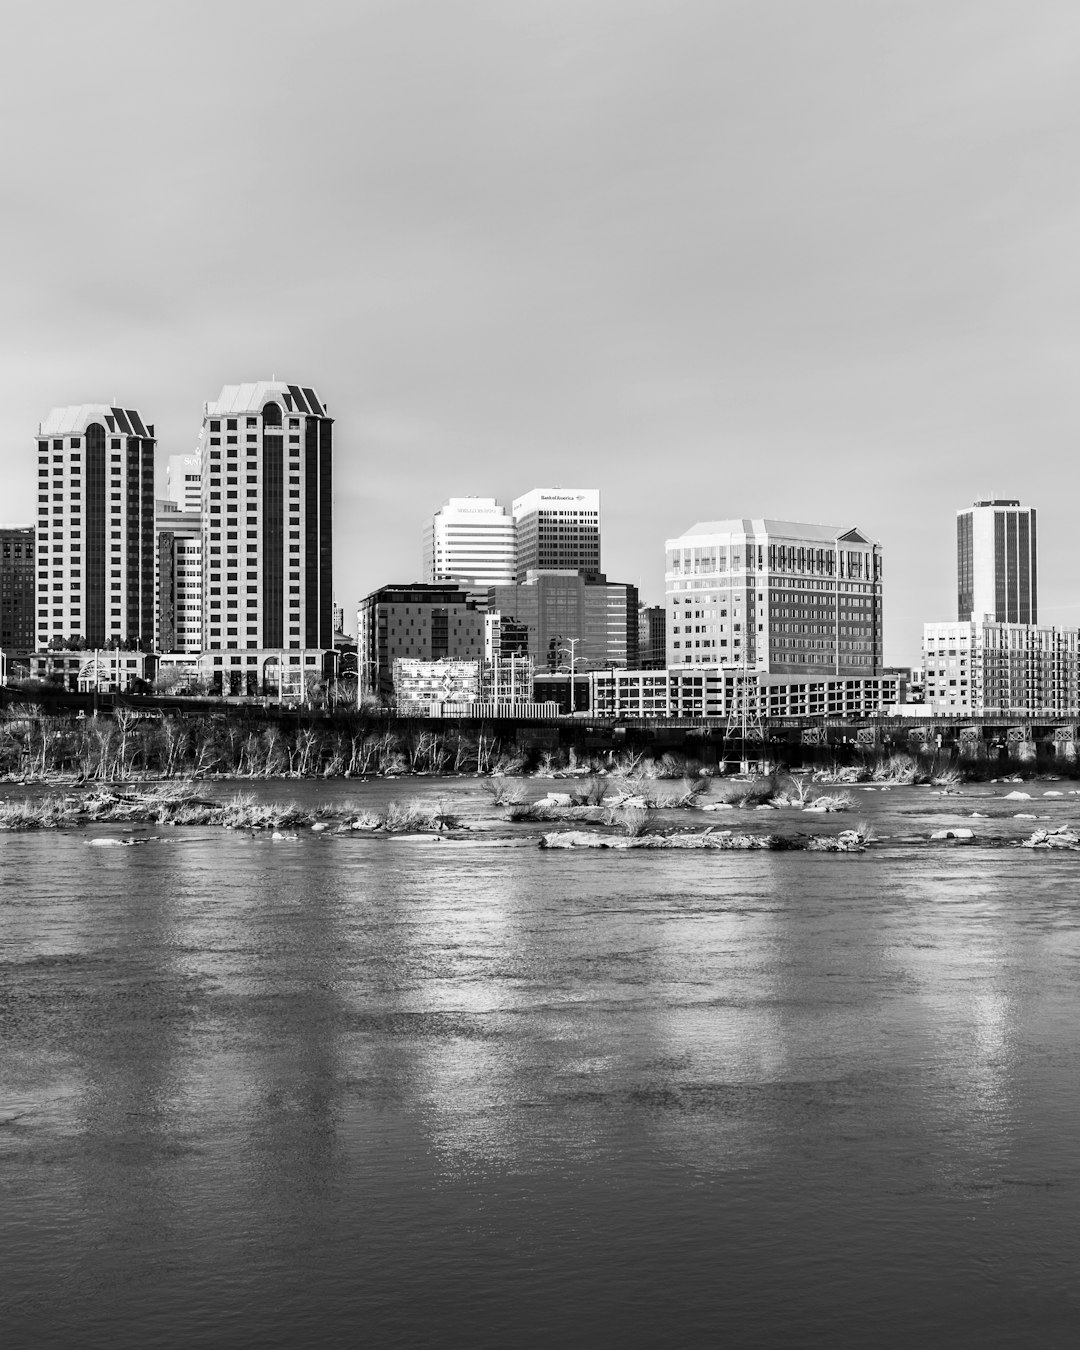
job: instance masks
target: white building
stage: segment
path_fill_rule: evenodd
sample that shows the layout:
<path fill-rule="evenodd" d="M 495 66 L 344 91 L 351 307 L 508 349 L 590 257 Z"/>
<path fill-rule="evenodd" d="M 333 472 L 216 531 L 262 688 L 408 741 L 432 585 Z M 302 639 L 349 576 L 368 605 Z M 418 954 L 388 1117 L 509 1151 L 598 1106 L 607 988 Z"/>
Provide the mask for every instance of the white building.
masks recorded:
<path fill-rule="evenodd" d="M 80 405 L 54 409 L 38 428 L 37 646 L 40 651 L 54 642 L 84 641 L 90 648 L 100 648 L 111 642 L 153 646 L 155 624 L 154 427 L 145 425 L 138 411 L 105 405 Z"/>
<path fill-rule="evenodd" d="M 922 654 L 925 671 L 925 704 L 936 713 L 958 715 L 1015 714 L 1056 716 L 1080 712 L 1080 632 L 1075 629 L 988 622 L 925 623 Z"/>
<path fill-rule="evenodd" d="M 419 716 L 440 716 L 449 707 L 455 708 L 455 715 L 466 715 L 467 705 L 484 709 L 484 715 L 491 715 L 491 709 L 532 708 L 534 666 L 528 656 L 511 656 L 492 660 L 456 659 L 427 660 L 411 658 L 396 658 L 393 663 L 393 680 L 397 712 Z"/>
<path fill-rule="evenodd" d="M 636 670 L 595 671 L 590 673 L 590 708 L 597 717 L 634 718 L 668 717 L 689 718 L 724 718 L 733 708 L 738 673 L 727 667 L 694 665 L 670 668 L 664 671 Z M 904 683 L 900 676 L 849 677 L 821 676 L 796 678 L 758 673 L 754 679 L 757 709 L 762 718 L 833 716 L 866 717 L 879 714 L 902 698 Z"/>
<path fill-rule="evenodd" d="M 667 665 L 732 665 L 779 675 L 874 677 L 883 670 L 882 547 L 857 529 L 766 519 L 729 519 L 697 523 L 683 535 L 666 541 Z"/>
<path fill-rule="evenodd" d="M 524 582 L 529 571 L 541 570 L 581 571 L 595 573 L 601 572 L 600 492 L 594 489 L 536 488 L 513 501 L 512 510 L 516 531 L 516 582 Z"/>
<path fill-rule="evenodd" d="M 275 381 L 226 386 L 218 399 L 205 405 L 201 455 L 203 535 L 203 649 L 209 652 L 305 652 L 333 650 L 332 509 L 332 420 L 313 390 Z"/>
<path fill-rule="evenodd" d="M 513 582 L 515 575 L 515 522 L 510 513 L 493 498 L 464 497 L 452 498 L 425 523 L 422 533 L 422 580 L 426 582 L 458 580 L 470 591 L 485 592 L 489 586 Z"/>
<path fill-rule="evenodd" d="M 182 455 L 172 455 L 168 457 L 166 470 L 167 480 L 167 497 L 176 504 L 179 509 L 186 512 L 200 512 L 202 503 L 201 494 L 201 455 L 197 453 Z"/>

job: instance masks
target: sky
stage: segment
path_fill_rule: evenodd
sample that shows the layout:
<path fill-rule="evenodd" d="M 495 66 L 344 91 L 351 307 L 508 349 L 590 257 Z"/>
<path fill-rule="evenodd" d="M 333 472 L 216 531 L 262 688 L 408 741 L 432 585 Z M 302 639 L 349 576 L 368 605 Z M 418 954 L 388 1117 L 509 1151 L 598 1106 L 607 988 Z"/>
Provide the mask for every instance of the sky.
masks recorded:
<path fill-rule="evenodd" d="M 204 404 L 228 384 L 276 376 L 317 389 L 335 418 L 335 590 L 353 629 L 357 599 L 380 585 L 419 578 L 421 521 L 453 494 L 511 498 L 540 485 L 601 489 L 604 571 L 663 602 L 663 543 L 701 519 L 764 516 L 859 527 L 884 545 L 886 661 L 917 663 L 922 622 L 955 617 L 955 511 L 980 497 L 1015 496 L 1040 510 L 1040 620 L 1080 624 L 1080 589 L 1070 503 L 1080 411 L 1080 7 L 1070 0 L 349 0 L 184 0 L 37 0 L 8 14 L 0 63 L 0 373 L 0 465 L 4 523 L 34 521 L 35 430 L 54 405 L 120 401 L 156 424 L 160 458 L 194 449 Z"/>

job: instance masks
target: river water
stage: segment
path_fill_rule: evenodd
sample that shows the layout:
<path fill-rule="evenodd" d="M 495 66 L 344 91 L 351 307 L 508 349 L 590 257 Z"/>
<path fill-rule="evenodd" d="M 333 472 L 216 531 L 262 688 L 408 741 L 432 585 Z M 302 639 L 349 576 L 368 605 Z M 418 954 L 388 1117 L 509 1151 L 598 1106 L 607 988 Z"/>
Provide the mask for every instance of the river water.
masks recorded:
<path fill-rule="evenodd" d="M 1080 854 L 993 847 L 982 841 L 1026 836 L 1031 812 L 1060 823 L 1080 818 L 1078 797 L 1009 802 L 1000 783 L 942 800 L 919 788 L 856 796 L 880 838 L 867 854 L 550 852 L 489 842 L 421 843 L 302 832 L 293 842 L 211 829 L 173 829 L 142 848 L 87 848 L 87 839 L 119 827 L 0 837 L 0 1346 L 25 1347 L 682 1346 L 765 1347 L 1074 1346 L 1080 1338 L 1080 1049 Z M 491 811 L 477 783 L 262 785 L 262 796 L 381 801 L 433 794 L 468 816 Z M 962 822 L 979 830 L 974 848 L 927 844 L 930 829 Z M 737 819 L 772 829 L 783 812 Z"/>

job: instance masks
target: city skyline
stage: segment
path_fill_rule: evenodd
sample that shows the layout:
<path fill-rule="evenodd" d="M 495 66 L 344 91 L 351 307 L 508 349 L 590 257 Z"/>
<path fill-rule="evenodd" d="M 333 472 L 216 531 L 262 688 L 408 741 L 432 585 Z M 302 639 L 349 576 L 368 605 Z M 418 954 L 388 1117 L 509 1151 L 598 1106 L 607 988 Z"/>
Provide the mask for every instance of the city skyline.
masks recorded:
<path fill-rule="evenodd" d="M 888 550 L 886 661 L 914 661 L 924 617 L 952 613 L 952 512 L 978 497 L 1018 496 L 1042 511 L 1040 621 L 1080 624 L 1061 480 L 1080 422 L 1075 357 L 1077 183 L 1070 167 L 1080 15 L 1070 6 L 997 0 L 899 8 L 826 1 L 777 21 L 773 7 L 699 6 L 605 5 L 311 5 L 299 43 L 282 5 L 219 7 L 210 41 L 195 7 L 159 12 L 106 0 L 92 11 L 23 7 L 8 34 L 20 57 L 0 93 L 9 123 L 27 131 L 5 142 L 3 240 L 8 266 L 0 455 L 10 502 L 33 501 L 26 433 L 52 404 L 118 400 L 153 417 L 163 456 L 192 452 L 205 390 L 293 370 L 328 397 L 338 445 L 339 601 L 347 612 L 381 579 L 415 573 L 415 518 L 455 494 L 511 499 L 522 481 L 598 483 L 604 492 L 606 569 L 656 604 L 663 594 L 663 543 L 706 515 L 859 522 Z M 103 86 L 95 72 L 135 49 L 154 53 Z M 268 210 L 269 186 L 292 171 L 305 183 Z"/>
<path fill-rule="evenodd" d="M 451 497 L 428 520 L 436 520 L 450 508 L 459 509 L 464 508 L 469 509 L 469 504 L 478 502 L 484 504 L 485 512 L 489 512 L 493 507 L 496 513 L 509 517 L 507 506 L 512 504 L 514 517 L 519 516 L 519 507 L 523 511 L 528 504 L 533 512 L 540 503 L 547 503 L 546 510 L 551 506 L 574 509 L 560 512 L 565 515 L 574 514 L 576 519 L 572 522 L 576 527 L 586 524 L 584 517 L 589 516 L 589 510 L 583 508 L 595 508 L 593 514 L 597 522 L 595 526 L 586 527 L 594 531 L 593 542 L 589 544 L 579 544 L 574 541 L 559 542 L 559 548 L 575 550 L 595 548 L 599 557 L 601 530 L 599 522 L 600 516 L 599 510 L 601 493 L 599 489 L 579 489 L 570 484 L 565 489 L 555 488 L 531 488 L 523 496 L 510 499 L 505 503 L 494 497 Z M 170 510 L 175 509 L 185 496 L 199 491 L 198 481 L 199 475 L 184 474 L 183 470 L 198 466 L 200 457 L 199 453 L 180 456 L 168 453 L 154 442 L 150 453 L 154 462 L 156 483 L 155 498 L 155 507 L 159 504 Z M 39 421 L 35 439 L 33 444 L 38 453 L 36 457 L 39 463 L 38 475 L 48 472 L 41 467 L 44 442 L 41 438 L 49 436 L 58 429 L 70 431 L 66 424 L 74 417 L 77 421 L 81 418 L 83 422 L 92 414 L 114 414 L 125 415 L 123 410 L 107 405 L 80 405 L 82 406 L 53 407 L 47 417 Z M 993 515 L 995 509 L 999 515 L 1007 508 L 1020 508 L 1020 501 L 1013 499 L 995 499 L 991 501 L 977 500 L 970 506 L 956 508 L 954 514 L 959 531 L 964 520 L 987 514 Z M 296 388 L 277 381 L 262 381 L 245 385 L 226 387 L 223 394 L 230 395 L 237 391 L 250 391 L 283 390 Z M 554 556 L 547 559 L 547 566 L 568 566 L 581 565 L 587 570 L 592 570 L 592 563 L 584 553 L 579 557 L 572 557 L 568 555 L 560 560 Z M 215 401 L 203 401 L 203 426 L 199 436 L 200 445 L 204 439 L 209 423 L 208 419 L 218 410 Z M 890 662 L 887 650 L 882 664 L 919 665 L 920 658 L 916 653 L 899 662 Z M 431 562 L 425 557 L 416 576 L 421 580 L 431 580 L 427 575 Z M 836 527 L 822 526 L 820 522 L 802 522 L 802 526 L 808 526 L 814 529 L 823 528 L 832 534 L 836 534 Z M 1030 505 L 1022 509 L 1021 515 L 1034 521 L 1037 509 Z M 1050 619 L 1042 626 L 1062 628 L 1073 626 Z M 158 529 L 169 529 L 171 521 L 166 515 L 158 521 Z M 670 609 L 670 578 L 664 583 L 668 592 L 664 602 Z M 991 570 L 987 575 L 992 576 L 993 558 L 988 556 L 982 567 L 990 566 Z M 49 507 L 40 505 L 37 509 L 39 514 L 39 526 L 42 512 L 48 515 Z M 347 600 L 340 606 L 346 614 L 353 613 Z M 877 620 L 878 642 L 882 642 L 880 615 Z M 329 504 L 332 495 L 328 489 L 323 507 L 324 511 Z M 79 446 L 81 440 L 77 434 L 71 445 Z M 61 449 L 61 442 L 52 441 L 53 449 Z M 58 419 L 65 423 L 64 427 L 52 426 Z M 535 551 L 535 540 L 524 546 Z M 646 605 L 651 603 L 647 597 L 641 597 L 641 603 Z M 80 521 L 77 517 L 75 521 L 77 540 Z M 579 528 L 567 532 L 577 535 L 583 532 Z M 375 585 L 386 585 L 385 575 Z M 157 616 L 155 612 L 155 642 L 157 639 Z M 79 489 L 79 480 L 76 476 L 75 485 L 77 496 Z M 320 603 L 323 607 L 329 604 L 325 596 Z M 76 448 L 74 455 L 75 460 L 82 458 Z M 179 515 L 175 524 L 179 526 L 184 517 Z M 1032 525 L 1032 548 L 1034 550 L 1034 525 Z M 81 468 L 77 463 L 74 470 L 77 476 Z M 1034 560 L 1032 566 L 1032 585 L 1034 585 Z M 515 548 L 520 549 L 523 543 L 519 539 Z M 82 421 L 76 429 L 76 433 L 82 430 Z M 428 531 L 425 527 L 422 537 L 427 538 Z M 178 473 L 180 477 L 179 487 L 175 481 Z M 923 624 L 934 621 L 924 617 Z M 137 420 L 139 414 L 127 414 Z M 78 604 L 80 597 L 75 595 L 74 603 Z M 185 644 L 181 643 L 178 649 L 185 650 Z M 1034 602 L 1030 616 L 1034 619 Z M 671 539 L 664 542 L 670 549 Z M 328 415 L 328 407 L 324 406 L 323 412 Z M 429 541 L 424 547 L 429 550 L 431 546 Z M 76 542 L 75 549 L 77 554 L 80 546 Z M 53 468 L 52 472 L 60 472 L 60 468 Z M 185 485 L 183 478 L 192 480 Z M 738 521 L 731 521 L 727 524 L 735 525 Z M 560 525 L 567 523 L 560 520 L 556 523 Z M 74 563 L 78 566 L 79 560 L 77 556 Z M 75 582 L 75 588 L 79 590 L 79 583 Z M 150 422 L 151 434 L 155 431 Z M 582 515 L 582 521 L 577 520 L 578 515 Z M 210 642 L 206 649 L 216 644 Z M 859 527 L 851 527 L 854 533 Z M 570 493 L 564 500 L 564 493 Z M 338 582 L 335 575 L 335 588 Z M 743 524 L 748 523 L 744 517 Z M 334 420 L 327 417 L 328 422 Z M 957 538 L 966 537 L 961 534 Z M 452 571 L 447 575 L 455 575 Z M 520 534 L 520 519 L 518 522 Z M 687 528 L 692 532 L 692 527 Z M 43 499 L 39 496 L 39 502 Z"/>

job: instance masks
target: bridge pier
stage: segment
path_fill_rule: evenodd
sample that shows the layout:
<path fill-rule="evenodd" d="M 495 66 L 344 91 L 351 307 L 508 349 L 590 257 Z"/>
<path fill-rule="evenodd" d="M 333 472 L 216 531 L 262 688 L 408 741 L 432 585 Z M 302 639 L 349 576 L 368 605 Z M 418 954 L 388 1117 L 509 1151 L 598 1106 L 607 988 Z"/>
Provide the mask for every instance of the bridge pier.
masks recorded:
<path fill-rule="evenodd" d="M 987 757 L 987 750 L 980 726 L 968 726 L 959 728 L 958 743 L 959 758 L 964 762 L 973 762 Z"/>

